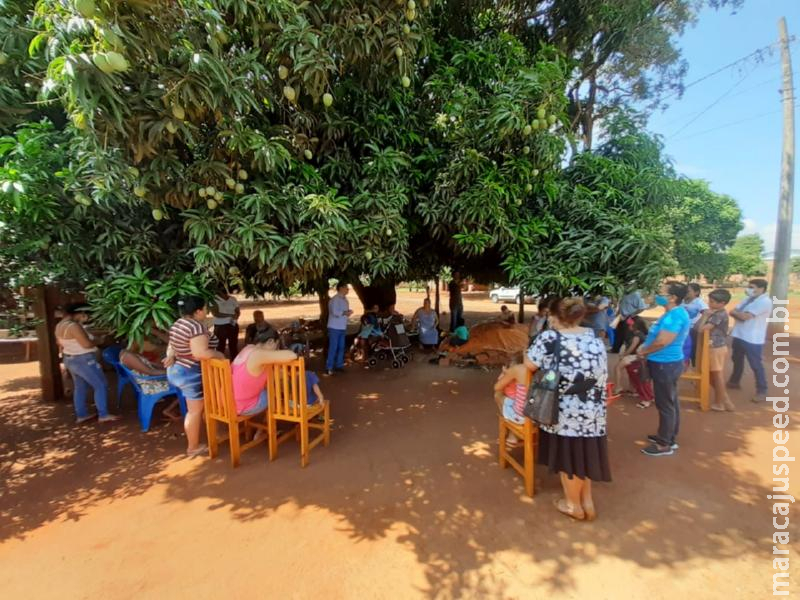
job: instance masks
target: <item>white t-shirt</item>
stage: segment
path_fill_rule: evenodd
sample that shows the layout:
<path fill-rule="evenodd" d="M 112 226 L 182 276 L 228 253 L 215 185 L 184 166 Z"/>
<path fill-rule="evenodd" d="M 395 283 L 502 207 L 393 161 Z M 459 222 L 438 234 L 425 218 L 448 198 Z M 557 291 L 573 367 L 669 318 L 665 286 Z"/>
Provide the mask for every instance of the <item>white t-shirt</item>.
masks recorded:
<path fill-rule="evenodd" d="M 702 312 L 709 308 L 705 301 L 701 297 L 697 297 L 688 302 L 684 301 L 683 306 L 689 315 L 691 326 L 694 326 L 702 316 Z"/>
<path fill-rule="evenodd" d="M 220 316 L 219 317 L 215 316 L 213 320 L 214 325 L 226 325 L 235 323 L 235 312 L 239 305 L 237 300 L 232 295 L 226 299 L 219 297 L 216 298 L 216 302 Z"/>
<path fill-rule="evenodd" d="M 753 314 L 753 318 L 746 321 L 736 321 L 730 336 L 751 344 L 761 345 L 765 343 L 767 332 L 767 318 L 771 315 L 772 309 L 772 301 L 767 293 L 764 293 L 748 303 L 749 298 L 740 303 L 735 310 L 747 312 Z"/>

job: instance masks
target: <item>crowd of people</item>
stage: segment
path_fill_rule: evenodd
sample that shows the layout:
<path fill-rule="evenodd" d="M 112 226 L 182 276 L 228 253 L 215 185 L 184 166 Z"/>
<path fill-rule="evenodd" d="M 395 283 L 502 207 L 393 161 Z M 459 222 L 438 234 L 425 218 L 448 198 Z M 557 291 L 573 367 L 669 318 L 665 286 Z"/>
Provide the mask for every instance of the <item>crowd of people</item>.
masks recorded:
<path fill-rule="evenodd" d="M 658 412 L 657 433 L 646 436 L 648 444 L 641 452 L 652 457 L 673 455 L 677 450 L 680 427 L 679 380 L 688 365 L 696 359 L 697 347 L 702 333 L 708 332 L 710 382 L 714 392 L 713 411 L 731 411 L 735 408 L 725 389 L 738 389 L 746 359 L 754 373 L 757 384 L 753 402 L 765 402 L 767 393 L 762 357 L 772 303 L 767 293 L 768 281 L 758 278 L 750 281 L 745 291 L 747 297 L 729 313 L 726 308 L 732 297 L 728 290 L 716 289 L 709 293 L 707 303 L 701 298 L 702 290 L 697 283 L 666 282 L 652 299 L 664 312 L 650 327 L 640 314 L 649 307 L 639 291 L 632 290 L 621 298 L 618 311 L 608 311 L 611 305 L 607 298 L 550 298 L 540 301 L 537 316 L 530 325 L 531 341 L 523 362 L 504 369 L 495 385 L 495 398 L 503 418 L 519 423 L 523 420 L 528 391 L 520 386 L 530 372 L 556 367 L 559 374 L 557 425 L 540 425 L 538 461 L 560 475 L 564 495 L 555 506 L 559 512 L 578 520 L 593 520 L 596 515 L 592 494 L 591 481 L 611 481 L 606 436 L 608 377 L 608 350 L 620 354 L 616 378 L 619 382 L 624 368 L 639 399 L 638 407 L 646 408 L 654 403 Z M 733 372 L 726 384 L 723 376 L 728 347 L 727 341 L 730 318 L 735 323 L 731 332 Z M 609 317 L 616 313 L 618 322 L 612 330 L 610 321 L 595 316 L 605 311 Z M 614 339 L 609 349 L 606 345 L 608 334 L 613 331 Z"/>
<path fill-rule="evenodd" d="M 523 357 L 503 370 L 495 385 L 495 397 L 503 417 L 521 423 L 526 402 L 528 373 L 554 368 L 558 374 L 558 423 L 540 426 L 538 461 L 560 476 L 564 494 L 555 508 L 576 520 L 596 518 L 591 482 L 611 480 L 607 443 L 608 352 L 621 354 L 614 378 L 619 385 L 625 373 L 642 409 L 655 404 L 659 423 L 642 452 L 648 456 L 670 456 L 679 449 L 680 413 L 678 382 L 687 365 L 696 359 L 698 340 L 708 331 L 710 380 L 715 395 L 711 408 L 718 412 L 736 409 L 726 390 L 739 388 L 746 361 L 756 377 L 755 401 L 766 400 L 767 385 L 762 356 L 772 304 L 765 279 L 751 279 L 744 300 L 728 313 L 731 293 L 717 288 L 704 299 L 698 283 L 666 282 L 652 300 L 664 313 L 650 325 L 640 314 L 649 307 L 639 291 L 631 290 L 620 298 L 617 308 L 608 297 L 596 296 L 542 299 L 530 326 L 530 343 Z M 179 317 L 164 336 L 167 346 L 162 365 L 129 348 L 120 352 L 120 361 L 141 384 L 156 392 L 170 386 L 180 391 L 188 406 L 183 421 L 189 457 L 206 453 L 208 448 L 200 442 L 204 408 L 201 360 L 230 356 L 236 411 L 243 416 L 266 412 L 268 403 L 265 387 L 267 365 L 293 359 L 308 352 L 308 340 L 301 338 L 299 322 L 281 333 L 265 319 L 262 311 L 254 311 L 254 322 L 246 328 L 244 349 L 238 349 L 240 307 L 234 297 L 224 292 L 212 303 L 213 332 L 206 327 L 207 304 L 200 296 L 180 299 Z M 107 382 L 97 356 L 97 344 L 85 326 L 90 314 L 86 305 L 69 305 L 54 332 L 65 364 L 74 381 L 73 398 L 77 424 L 96 417 L 103 423 L 119 419 L 109 412 Z M 427 298 L 409 321 L 423 348 L 437 348 L 442 342 L 456 347 L 470 339 L 464 316 L 460 274 L 455 273 L 450 286 L 450 331 L 441 332 L 439 318 Z M 329 303 L 327 326 L 328 346 L 325 373 L 329 376 L 344 369 L 347 324 L 353 313 L 348 302 L 349 285 L 340 283 Z M 405 322 L 392 304 L 383 312 L 375 304 L 365 311 L 355 343 L 356 352 L 367 353 L 372 339 L 382 336 L 387 327 Z M 308 403 L 325 401 L 319 379 L 313 371 L 305 371 Z M 496 319 L 504 328 L 516 325 L 514 314 L 504 305 Z M 726 383 L 723 375 L 731 336 L 732 374 Z M 93 389 L 97 415 L 89 413 L 87 401 L 88 388 Z M 164 413 L 178 419 L 175 402 Z"/>

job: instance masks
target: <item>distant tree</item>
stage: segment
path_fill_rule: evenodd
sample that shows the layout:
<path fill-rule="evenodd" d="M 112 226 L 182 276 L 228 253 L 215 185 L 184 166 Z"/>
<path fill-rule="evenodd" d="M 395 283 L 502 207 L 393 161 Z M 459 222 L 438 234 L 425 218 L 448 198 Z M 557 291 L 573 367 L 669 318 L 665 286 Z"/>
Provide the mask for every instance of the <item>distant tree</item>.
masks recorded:
<path fill-rule="evenodd" d="M 634 102 L 652 109 L 664 105 L 671 98 L 678 98 L 682 92 L 688 65 L 681 55 L 677 40 L 687 28 L 695 23 L 701 10 L 706 7 L 738 9 L 743 0 L 542 0 L 447 0 L 447 12 L 453 34 L 468 36 L 470 31 L 481 25 L 492 7 L 499 7 L 504 19 L 496 25 L 497 29 L 506 28 L 536 50 L 542 43 L 553 46 L 565 56 L 572 67 L 567 87 L 571 126 L 586 151 L 593 147 L 594 124 Z M 572 149 L 577 152 L 577 140 Z"/>
<path fill-rule="evenodd" d="M 795 275 L 796 276 L 800 277 L 800 257 L 796 257 L 792 259 L 791 264 L 791 273 Z"/>
<path fill-rule="evenodd" d="M 731 274 L 740 274 L 746 277 L 766 274 L 767 267 L 761 257 L 764 251 L 764 243 L 762 238 L 757 234 L 751 234 L 738 237 L 733 245 L 728 251 L 728 256 L 730 263 L 729 268 Z"/>
<path fill-rule="evenodd" d="M 734 199 L 728 196 L 711 191 L 706 182 L 697 180 L 687 180 L 680 183 L 680 194 L 672 216 L 675 239 L 675 253 L 681 273 L 691 279 L 704 276 L 711 281 L 724 279 L 729 273 L 731 266 L 729 256 L 725 251 L 735 243 L 736 237 L 743 227 L 741 219 L 741 211 Z"/>

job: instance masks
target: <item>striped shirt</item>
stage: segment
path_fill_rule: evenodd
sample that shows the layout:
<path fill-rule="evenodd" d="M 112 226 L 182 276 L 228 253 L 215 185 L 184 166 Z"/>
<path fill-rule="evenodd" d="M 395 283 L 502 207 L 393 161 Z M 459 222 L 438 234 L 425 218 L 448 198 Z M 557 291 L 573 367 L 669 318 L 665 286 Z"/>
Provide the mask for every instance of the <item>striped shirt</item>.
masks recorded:
<path fill-rule="evenodd" d="M 190 344 L 190 340 L 203 334 L 209 338 L 208 347 L 215 350 L 218 344 L 218 340 L 216 336 L 209 333 L 206 327 L 201 323 L 193 319 L 181 318 L 173 324 L 169 331 L 169 336 L 170 344 L 174 350 L 176 355 L 176 363 L 189 368 L 195 367 L 199 362 L 193 358 Z"/>

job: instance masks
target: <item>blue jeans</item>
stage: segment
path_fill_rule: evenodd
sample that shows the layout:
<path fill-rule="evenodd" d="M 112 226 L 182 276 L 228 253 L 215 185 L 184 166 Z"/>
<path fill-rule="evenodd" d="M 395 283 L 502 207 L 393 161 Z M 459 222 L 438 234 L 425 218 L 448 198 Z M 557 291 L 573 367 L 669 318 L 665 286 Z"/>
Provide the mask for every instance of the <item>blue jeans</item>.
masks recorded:
<path fill-rule="evenodd" d="M 450 307 L 451 312 L 450 327 L 451 332 L 455 330 L 458 327 L 458 323 L 461 318 L 463 318 L 463 305 L 455 307 Z"/>
<path fill-rule="evenodd" d="M 328 329 L 329 344 L 326 365 L 326 370 L 331 370 L 335 368 L 344 369 L 345 340 L 346 336 L 346 330 Z"/>
<path fill-rule="evenodd" d="M 738 385 L 743 373 L 745 356 L 754 374 L 756 382 L 756 394 L 768 394 L 768 386 L 762 359 L 763 344 L 754 344 L 746 342 L 738 338 L 732 338 L 732 355 L 733 369 L 728 383 Z"/>
<path fill-rule="evenodd" d="M 684 360 L 664 363 L 647 360 L 648 367 L 652 381 L 656 407 L 659 413 L 659 422 L 657 435 L 658 443 L 663 446 L 668 446 L 675 443 L 678 435 L 680 422 L 680 408 L 678 394 L 678 381 L 684 370 Z"/>
<path fill-rule="evenodd" d="M 107 380 L 98 361 L 94 352 L 74 356 L 65 355 L 63 359 L 64 366 L 71 374 L 74 384 L 73 400 L 77 419 L 81 419 L 89 416 L 87 404 L 87 393 L 90 386 L 94 391 L 94 401 L 99 417 L 108 417 L 108 397 Z"/>

